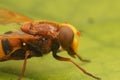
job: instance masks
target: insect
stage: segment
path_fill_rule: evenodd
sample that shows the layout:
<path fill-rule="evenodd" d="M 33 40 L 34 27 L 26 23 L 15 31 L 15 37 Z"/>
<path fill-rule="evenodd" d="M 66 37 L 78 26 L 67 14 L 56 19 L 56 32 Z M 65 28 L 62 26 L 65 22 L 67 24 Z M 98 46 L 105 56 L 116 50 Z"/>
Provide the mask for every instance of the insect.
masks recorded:
<path fill-rule="evenodd" d="M 43 20 L 39 21 L 35 21 L 32 19 L 25 16 L 21 15 L 17 13 L 6 9 L 0 8 L 0 24 L 2 24 L 17 23 L 21 25 L 21 31 L 11 31 L 4 34 L 0 36 L 0 42 L 1 40 L 0 47 L 1 51 L 0 56 L 0 61 L 4 61 L 13 59 L 17 60 L 22 59 L 24 59 L 24 62 L 21 74 L 18 80 L 22 80 L 21 79 L 24 74 L 26 66 L 27 58 L 29 58 L 35 56 L 39 57 L 50 52 L 52 52 L 53 57 L 58 60 L 63 61 L 71 62 L 72 63 L 77 67 L 84 73 L 89 76 L 93 77 L 95 79 L 100 80 L 100 78 L 95 76 L 92 74 L 88 72 L 81 67 L 71 59 L 69 58 L 59 56 L 56 54 L 62 51 L 66 51 L 70 56 L 74 58 L 78 57 L 81 61 L 85 62 L 89 62 L 89 60 L 84 59 L 79 55 L 77 53 L 78 45 L 78 41 L 76 37 L 76 36 L 80 36 L 80 32 L 73 26 L 67 23 L 58 24 L 54 22 L 50 21 Z M 7 46 L 8 45 L 10 46 Z"/>

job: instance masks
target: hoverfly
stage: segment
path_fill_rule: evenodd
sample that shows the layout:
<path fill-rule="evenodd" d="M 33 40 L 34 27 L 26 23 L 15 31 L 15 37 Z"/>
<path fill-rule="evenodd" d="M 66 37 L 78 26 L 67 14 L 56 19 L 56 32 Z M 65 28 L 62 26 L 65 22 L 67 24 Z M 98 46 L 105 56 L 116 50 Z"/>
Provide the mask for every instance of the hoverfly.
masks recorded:
<path fill-rule="evenodd" d="M 53 57 L 58 60 L 63 61 L 71 62 L 72 63 L 77 67 L 85 74 L 94 78 L 98 80 L 100 80 L 100 78 L 93 75 L 82 68 L 72 60 L 69 58 L 59 56 L 56 54 L 64 50 L 72 57 L 74 58 L 77 57 L 82 61 L 87 62 L 89 62 L 89 60 L 84 59 L 79 55 L 77 53 L 78 45 L 78 41 L 76 37 L 76 36 L 80 36 L 80 32 L 73 26 L 68 23 L 64 23 L 58 24 L 52 21 L 40 20 L 42 21 L 36 21 L 32 19 L 14 12 L 7 9 L 0 8 L 0 24 L 4 24 L 15 23 L 22 24 L 20 28 L 21 28 L 21 31 L 11 31 L 4 34 L 0 36 L 0 47 L 1 51 L 0 56 L 0 61 L 4 61 L 13 59 L 14 60 L 24 59 L 24 62 L 21 74 L 18 80 L 21 80 L 22 76 L 23 76 L 25 71 L 27 58 L 29 58 L 35 56 L 39 57 L 50 52 L 52 52 Z M 61 47 L 62 49 L 59 48 Z"/>

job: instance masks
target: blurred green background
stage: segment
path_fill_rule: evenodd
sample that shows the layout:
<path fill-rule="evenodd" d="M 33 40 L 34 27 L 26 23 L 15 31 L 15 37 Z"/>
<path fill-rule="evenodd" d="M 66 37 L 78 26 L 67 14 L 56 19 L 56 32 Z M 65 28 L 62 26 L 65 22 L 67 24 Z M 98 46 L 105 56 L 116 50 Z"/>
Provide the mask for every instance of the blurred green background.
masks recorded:
<path fill-rule="evenodd" d="M 120 56 L 120 1 L 118 0 L 0 0 L 0 7 L 6 8 L 17 12 L 28 16 L 36 20 L 49 20 L 59 22 L 59 23 L 64 22 L 68 22 L 72 24 L 80 31 L 81 31 L 81 36 L 79 40 L 80 44 L 79 49 L 78 55 L 79 54 L 85 58 L 89 59 L 93 62 L 89 63 L 85 63 L 81 62 L 77 59 L 72 59 L 75 61 L 85 69 L 93 74 L 102 78 L 102 80 L 119 80 L 120 78 L 120 60 L 119 62 Z M 23 76 L 23 80 L 94 80 L 94 79 L 84 74 L 73 65 L 71 63 L 63 62 L 58 61 L 54 59 L 51 54 L 48 55 L 43 57 L 37 58 L 32 58 L 28 60 L 28 62 L 26 72 L 24 78 Z M 6 62 L 0 62 L 0 80 L 16 80 L 20 74 L 23 62 L 24 61 L 8 61 Z M 11 30 L 19 29 L 20 28 L 16 25 L 0 25 L 0 32 L 1 34 L 6 31 Z M 63 56 L 69 56 L 64 52 L 60 54 Z"/>

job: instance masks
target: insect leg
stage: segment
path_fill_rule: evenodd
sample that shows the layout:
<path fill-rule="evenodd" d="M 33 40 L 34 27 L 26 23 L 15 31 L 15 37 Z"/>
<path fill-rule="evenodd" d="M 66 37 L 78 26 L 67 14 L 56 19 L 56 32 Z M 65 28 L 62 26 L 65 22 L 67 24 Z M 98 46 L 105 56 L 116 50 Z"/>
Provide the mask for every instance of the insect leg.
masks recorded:
<path fill-rule="evenodd" d="M 80 60 L 83 62 L 92 62 L 90 60 L 82 58 L 81 56 L 76 53 L 74 53 L 79 59 Z M 62 49 L 60 49 L 56 52 L 59 53 L 65 51 Z"/>
<path fill-rule="evenodd" d="M 91 77 L 92 77 L 97 80 L 101 80 L 101 78 L 97 77 L 94 75 L 88 72 L 76 63 L 69 58 L 61 57 L 57 55 L 57 52 L 53 52 L 53 57 L 58 60 L 63 61 L 71 62 L 72 63 L 78 68 L 85 74 Z"/>
<path fill-rule="evenodd" d="M 24 62 L 21 74 L 19 78 L 17 79 L 20 80 L 21 80 L 24 75 L 26 67 L 27 62 L 27 58 L 30 54 L 30 51 L 26 51 Z"/>
<path fill-rule="evenodd" d="M 90 60 L 84 59 L 79 55 L 77 53 L 76 55 L 79 59 L 80 60 L 83 62 L 92 62 Z"/>

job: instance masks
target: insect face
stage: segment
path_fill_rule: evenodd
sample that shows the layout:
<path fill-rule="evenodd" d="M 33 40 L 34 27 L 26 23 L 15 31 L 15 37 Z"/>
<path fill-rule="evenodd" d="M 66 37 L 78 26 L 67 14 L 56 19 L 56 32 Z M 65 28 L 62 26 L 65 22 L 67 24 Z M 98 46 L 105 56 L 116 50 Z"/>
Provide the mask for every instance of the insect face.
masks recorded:
<path fill-rule="evenodd" d="M 69 55 L 73 57 L 75 54 L 73 53 L 71 53 L 71 49 L 73 51 L 72 47 L 72 43 L 74 38 L 74 34 L 72 30 L 68 27 L 64 26 L 65 27 L 61 27 L 59 31 L 59 36 L 58 36 L 60 43 L 61 47 L 68 52 Z"/>
<path fill-rule="evenodd" d="M 80 37 L 80 32 L 72 25 L 68 23 L 63 23 L 59 25 L 62 27 L 66 27 L 64 26 L 68 27 L 73 31 L 74 35 L 73 39 L 72 46 L 71 46 L 76 53 L 78 52 L 78 48 L 79 42 L 77 37 Z"/>

